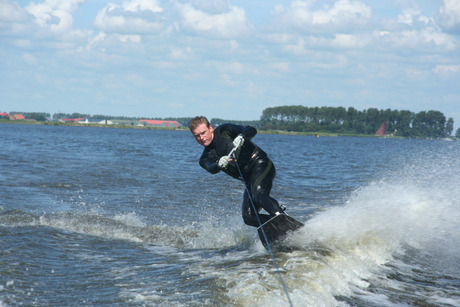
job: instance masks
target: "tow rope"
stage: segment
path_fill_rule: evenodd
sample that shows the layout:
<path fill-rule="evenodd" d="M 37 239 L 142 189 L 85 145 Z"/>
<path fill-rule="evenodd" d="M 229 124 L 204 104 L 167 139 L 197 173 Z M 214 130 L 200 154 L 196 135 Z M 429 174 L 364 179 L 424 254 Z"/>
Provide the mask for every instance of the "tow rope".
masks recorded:
<path fill-rule="evenodd" d="M 243 175 L 238 163 L 235 153 L 237 147 L 233 148 L 229 154 L 229 156 L 232 156 L 235 161 L 235 163 L 242 181 L 245 187 L 249 199 L 256 216 L 259 225 L 266 243 L 267 249 L 268 250 L 272 260 L 275 268 L 279 277 L 279 279 L 282 285 L 290 306 L 293 307 L 293 305 L 289 295 L 289 293 L 286 286 L 281 274 L 279 267 L 275 258 L 264 229 L 263 229 L 261 221 L 257 210 L 254 203 L 248 187 L 243 177 Z"/>

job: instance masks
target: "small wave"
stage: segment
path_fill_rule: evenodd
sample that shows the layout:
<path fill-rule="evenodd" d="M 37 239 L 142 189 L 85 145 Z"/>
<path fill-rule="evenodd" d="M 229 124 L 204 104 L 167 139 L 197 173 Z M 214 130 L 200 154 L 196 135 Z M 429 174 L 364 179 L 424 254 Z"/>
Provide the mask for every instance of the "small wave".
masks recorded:
<path fill-rule="evenodd" d="M 209 249 L 229 247 L 253 242 L 253 238 L 247 230 L 240 222 L 237 227 L 232 224 L 216 226 L 211 219 L 203 221 L 200 225 L 188 225 L 184 227 L 164 225 L 146 225 L 135 213 L 121 214 L 111 217 L 104 216 L 93 212 L 66 212 L 40 215 L 36 215 L 18 210 L 8 210 L 0 212 L 0 225 L 12 227 L 33 226 L 46 226 L 65 231 L 111 239 L 119 239 L 142 243 L 180 248 L 198 248 Z"/>

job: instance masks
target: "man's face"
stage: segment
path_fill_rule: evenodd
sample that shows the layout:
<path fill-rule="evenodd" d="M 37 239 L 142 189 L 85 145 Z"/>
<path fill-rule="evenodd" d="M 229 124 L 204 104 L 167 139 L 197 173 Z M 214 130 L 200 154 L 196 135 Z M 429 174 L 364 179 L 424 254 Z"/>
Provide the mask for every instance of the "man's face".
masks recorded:
<path fill-rule="evenodd" d="M 204 146 L 206 146 L 210 145 L 213 139 L 214 135 L 213 129 L 211 125 L 208 128 L 206 124 L 201 124 L 191 131 L 193 132 L 192 133 L 198 143 Z"/>

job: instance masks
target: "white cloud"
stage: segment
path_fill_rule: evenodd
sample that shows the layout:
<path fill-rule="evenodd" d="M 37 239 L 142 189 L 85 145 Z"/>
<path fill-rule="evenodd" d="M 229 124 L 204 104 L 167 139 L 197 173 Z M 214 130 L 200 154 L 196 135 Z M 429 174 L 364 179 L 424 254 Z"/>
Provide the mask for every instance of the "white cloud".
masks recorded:
<path fill-rule="evenodd" d="M 18 39 L 14 41 L 14 45 L 20 48 L 30 48 L 32 44 L 30 40 L 20 39 Z"/>
<path fill-rule="evenodd" d="M 234 61 L 230 63 L 225 63 L 220 65 L 220 68 L 227 73 L 236 74 L 241 74 L 245 72 L 246 70 L 245 66 L 241 63 L 236 61 Z"/>
<path fill-rule="evenodd" d="M 0 2 L 0 24 L 3 24 L 5 22 L 24 22 L 27 18 L 26 14 L 24 13 L 22 9 L 16 2 L 12 2 L 8 0 L 3 0 L 1 1 Z"/>
<path fill-rule="evenodd" d="M 191 5 L 197 9 L 212 14 L 218 14 L 225 13 L 229 8 L 228 1 L 224 0 L 191 0 Z"/>
<path fill-rule="evenodd" d="M 362 27 L 370 21 L 372 15 L 372 11 L 370 7 L 363 3 L 358 1 L 340 0 L 334 3 L 333 6 L 323 5 L 322 8 L 316 10 L 312 7 L 315 1 L 296 0 L 291 3 L 289 7 L 285 10 L 278 6 L 274 9 L 274 14 L 279 16 L 276 21 L 277 26 L 281 26 L 284 28 L 294 28 L 308 32 L 323 31 L 343 31 L 350 28 Z"/>
<path fill-rule="evenodd" d="M 142 36 L 137 34 L 121 34 L 115 33 L 111 34 L 107 34 L 102 31 L 96 35 L 90 38 L 86 44 L 86 46 L 82 46 L 78 48 L 78 52 L 88 52 L 92 50 L 97 50 L 105 53 L 107 49 L 120 48 L 120 43 L 127 44 L 132 43 L 130 47 L 135 46 L 132 44 L 138 44 L 142 43 Z M 131 48 L 132 52 L 135 48 Z"/>
<path fill-rule="evenodd" d="M 453 31 L 460 34 L 460 1 L 456 0 L 443 0 L 443 4 L 440 9 L 440 24 L 448 30 Z"/>
<path fill-rule="evenodd" d="M 37 4 L 33 2 L 28 5 L 26 9 L 29 13 L 35 17 L 36 23 L 42 27 L 47 28 L 54 32 L 59 32 L 61 33 L 70 30 L 73 24 L 73 14 L 80 4 L 84 3 L 87 0 L 68 0 L 64 1 L 56 0 L 46 0 L 42 3 Z"/>
<path fill-rule="evenodd" d="M 434 72 L 438 74 L 451 73 L 458 73 L 460 70 L 460 65 L 437 65 L 433 70 Z"/>
<path fill-rule="evenodd" d="M 97 46 L 98 43 L 104 41 L 106 37 L 106 34 L 103 32 L 99 32 L 96 36 L 92 37 L 88 42 L 87 46 L 87 50 L 92 49 L 93 47 Z"/>
<path fill-rule="evenodd" d="M 398 22 L 401 23 L 409 25 L 412 25 L 415 17 L 421 14 L 419 10 L 410 8 L 411 9 L 407 9 L 403 10 L 402 15 L 401 13 L 398 17 Z"/>
<path fill-rule="evenodd" d="M 299 56 L 306 55 L 307 53 L 306 46 L 306 42 L 304 38 L 301 37 L 300 36 L 294 44 L 287 44 L 283 46 L 283 49 L 288 52 Z"/>
<path fill-rule="evenodd" d="M 138 0 L 126 1 L 121 5 L 109 3 L 103 9 L 98 12 L 94 22 L 94 26 L 106 32 L 119 33 L 157 33 L 163 28 L 163 24 L 158 15 L 163 10 L 157 1 Z"/>
<path fill-rule="evenodd" d="M 227 74 L 222 74 L 220 77 L 223 81 L 225 85 L 231 87 L 235 87 L 239 85 L 237 81 L 233 80 L 232 77 Z"/>
<path fill-rule="evenodd" d="M 433 43 L 437 46 L 445 48 L 448 50 L 452 50 L 457 49 L 458 45 L 454 38 L 451 36 L 447 34 L 441 32 L 436 29 L 430 28 L 428 28 L 422 31 L 421 31 L 420 35 L 421 39 L 420 38 L 421 43 Z"/>
<path fill-rule="evenodd" d="M 115 37 L 119 39 L 122 42 L 127 42 L 140 43 L 142 39 L 140 35 L 129 35 L 115 34 Z"/>
<path fill-rule="evenodd" d="M 363 48 L 369 45 L 371 41 L 369 38 L 363 35 L 347 34 L 334 34 L 332 38 L 318 37 L 311 37 L 310 40 L 311 45 L 317 47 L 331 47 L 335 49 L 358 49 Z"/>
<path fill-rule="evenodd" d="M 188 31 L 199 34 L 204 36 L 220 38 L 235 38 L 241 35 L 247 35 L 251 31 L 251 27 L 245 13 L 244 9 L 234 6 L 230 6 L 224 11 L 220 11 L 216 13 L 211 13 L 208 11 L 201 10 L 188 3 L 185 4 L 177 4 L 177 8 L 182 17 L 181 23 L 183 28 Z"/>
<path fill-rule="evenodd" d="M 318 67 L 324 69 L 330 70 L 347 67 L 346 66 L 350 63 L 347 57 L 343 55 L 336 55 L 332 56 L 326 57 L 321 61 L 323 62 L 317 61 L 316 61 L 310 65 L 312 65 L 312 67 Z"/>
<path fill-rule="evenodd" d="M 399 48 L 408 47 L 416 49 L 418 48 L 434 46 L 449 50 L 455 50 L 459 45 L 453 37 L 433 28 L 429 27 L 424 29 L 419 30 L 395 31 L 396 32 L 383 31 L 375 32 L 374 34 L 377 41 L 384 45 L 388 42 L 391 46 L 386 48 L 394 47 Z"/>
<path fill-rule="evenodd" d="M 412 8 L 407 8 L 403 9 L 401 14 L 399 14 L 396 21 L 398 25 L 398 28 L 404 28 L 423 29 L 427 27 L 431 27 L 436 26 L 433 17 L 429 17 L 422 15 L 422 12 L 417 8 L 410 7 Z"/>
<path fill-rule="evenodd" d="M 287 44 L 296 40 L 298 36 L 288 33 L 270 33 L 266 35 L 266 36 L 269 41 L 278 44 Z"/>
<path fill-rule="evenodd" d="M 178 61 L 188 60 L 192 55 L 193 57 L 193 52 L 191 48 L 189 47 L 184 48 L 180 48 L 174 47 L 175 48 L 170 48 L 170 58 L 174 60 L 180 60 Z"/>
<path fill-rule="evenodd" d="M 136 13 L 144 11 L 150 11 L 154 13 L 159 13 L 163 11 L 162 7 L 159 5 L 158 1 L 154 0 L 130 0 L 132 1 L 127 1 L 122 4 L 123 8 L 127 11 Z"/>
<path fill-rule="evenodd" d="M 363 36 L 354 35 L 350 34 L 336 34 L 333 43 L 336 46 L 340 48 L 361 48 L 367 45 L 367 40 L 363 38 Z"/>

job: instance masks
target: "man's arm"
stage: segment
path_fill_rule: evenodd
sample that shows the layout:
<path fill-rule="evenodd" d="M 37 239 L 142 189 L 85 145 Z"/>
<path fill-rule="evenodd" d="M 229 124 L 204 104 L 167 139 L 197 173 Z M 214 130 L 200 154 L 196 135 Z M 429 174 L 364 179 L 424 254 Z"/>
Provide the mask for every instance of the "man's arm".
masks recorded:
<path fill-rule="evenodd" d="M 252 139 L 252 138 L 256 136 L 257 132 L 257 131 L 254 127 L 250 126 L 245 126 L 243 129 L 242 133 L 241 133 L 245 140 L 248 141 Z"/>
<path fill-rule="evenodd" d="M 231 136 L 232 140 L 236 138 L 238 135 L 242 135 L 245 140 L 248 141 L 252 139 L 257 133 L 257 131 L 254 127 L 250 126 L 244 126 L 232 124 L 225 124 L 225 128 L 228 132 L 229 136 Z"/>
<path fill-rule="evenodd" d="M 214 161 L 213 160 L 209 158 L 210 152 L 208 149 L 205 149 L 202 154 L 199 161 L 200 166 L 204 168 L 207 171 L 212 174 L 216 174 L 217 173 L 221 170 L 219 166 L 218 165 L 218 160 Z"/>

